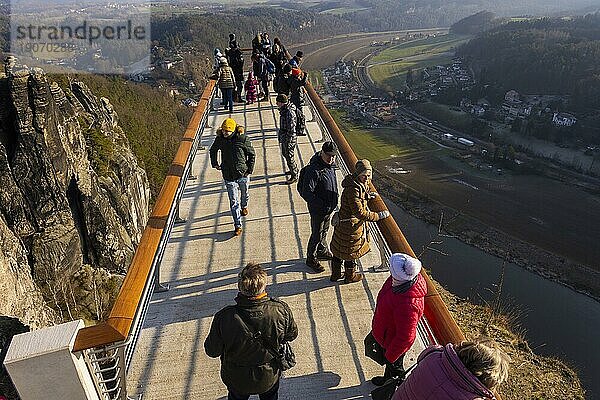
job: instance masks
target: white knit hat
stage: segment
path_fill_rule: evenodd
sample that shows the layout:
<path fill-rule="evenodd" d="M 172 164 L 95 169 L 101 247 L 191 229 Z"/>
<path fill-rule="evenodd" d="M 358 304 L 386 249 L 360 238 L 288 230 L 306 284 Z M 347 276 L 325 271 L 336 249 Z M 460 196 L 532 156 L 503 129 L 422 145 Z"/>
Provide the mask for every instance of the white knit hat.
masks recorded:
<path fill-rule="evenodd" d="M 417 259 L 412 257 L 409 255 L 401 253 L 395 253 L 390 256 L 389 265 L 390 263 L 390 270 L 392 277 L 398 281 L 411 281 L 418 275 L 421 270 L 422 266 L 421 262 Z"/>

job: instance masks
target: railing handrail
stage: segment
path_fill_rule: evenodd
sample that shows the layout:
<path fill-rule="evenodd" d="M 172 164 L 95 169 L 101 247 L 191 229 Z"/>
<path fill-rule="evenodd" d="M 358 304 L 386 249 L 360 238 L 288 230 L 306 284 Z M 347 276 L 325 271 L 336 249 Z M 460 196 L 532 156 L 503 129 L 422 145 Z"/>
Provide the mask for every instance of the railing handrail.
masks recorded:
<path fill-rule="evenodd" d="M 425 316 L 438 342 L 457 344 L 466 339 L 443 301 L 435 285 L 425 270 L 422 270 L 422 274 L 426 281 L 428 293 L 425 299 Z M 309 96 L 332 138 L 336 142 L 340 156 L 352 172 L 358 159 L 328 110 L 310 83 L 307 81 L 306 88 Z M 387 244 L 392 252 L 402 252 L 417 257 L 393 217 L 376 222 Z M 370 202 L 369 208 L 376 212 L 388 209 L 380 196 Z M 375 187 L 371 182 L 372 190 L 376 191 Z"/>
<path fill-rule="evenodd" d="M 170 229 L 169 222 L 173 220 L 177 209 L 177 198 L 185 187 L 186 173 L 190 170 L 194 155 L 193 150 L 197 147 L 200 138 L 199 131 L 210 105 L 216 82 L 210 79 L 203 92 L 199 103 L 188 125 L 162 187 L 120 290 L 107 320 L 96 325 L 84 328 L 79 331 L 74 344 L 73 352 L 110 345 L 116 343 L 126 341 L 137 320 L 144 317 L 138 312 L 146 297 L 151 295 L 149 288 L 154 278 L 154 270 L 159 260 L 159 253 L 161 248 L 168 239 Z"/>

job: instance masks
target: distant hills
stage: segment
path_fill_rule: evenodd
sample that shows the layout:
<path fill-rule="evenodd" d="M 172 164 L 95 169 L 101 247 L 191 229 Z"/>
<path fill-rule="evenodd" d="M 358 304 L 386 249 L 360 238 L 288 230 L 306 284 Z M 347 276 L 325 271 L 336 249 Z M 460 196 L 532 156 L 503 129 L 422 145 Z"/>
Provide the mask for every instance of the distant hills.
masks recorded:
<path fill-rule="evenodd" d="M 500 85 L 505 89 L 513 89 L 527 93 L 567 94 L 572 95 L 572 107 L 579 109 L 600 109 L 600 12 L 580 17 L 550 18 L 537 18 L 505 23 L 481 34 L 457 50 L 457 54 L 467 59 L 477 75 L 476 77 L 481 84 Z"/>

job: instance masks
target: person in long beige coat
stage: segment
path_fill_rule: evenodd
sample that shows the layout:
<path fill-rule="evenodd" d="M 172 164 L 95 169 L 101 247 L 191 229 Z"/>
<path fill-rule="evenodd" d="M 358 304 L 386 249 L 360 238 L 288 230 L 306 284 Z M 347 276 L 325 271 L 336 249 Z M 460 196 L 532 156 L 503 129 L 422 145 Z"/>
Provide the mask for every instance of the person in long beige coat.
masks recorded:
<path fill-rule="evenodd" d="M 356 272 L 357 260 L 370 251 L 366 222 L 373 222 L 386 218 L 390 215 L 387 210 L 379 212 L 370 211 L 367 204 L 369 200 L 375 198 L 378 194 L 370 192 L 368 182 L 372 177 L 372 167 L 367 159 L 357 161 L 354 173 L 345 177 L 342 183 L 343 189 L 339 213 L 339 223 L 335 226 L 332 241 L 330 247 L 334 257 L 331 263 L 332 272 L 330 280 L 334 282 L 344 277 L 344 283 L 358 282 L 364 278 L 362 274 Z M 344 264 L 344 273 L 342 276 L 342 264 Z"/>

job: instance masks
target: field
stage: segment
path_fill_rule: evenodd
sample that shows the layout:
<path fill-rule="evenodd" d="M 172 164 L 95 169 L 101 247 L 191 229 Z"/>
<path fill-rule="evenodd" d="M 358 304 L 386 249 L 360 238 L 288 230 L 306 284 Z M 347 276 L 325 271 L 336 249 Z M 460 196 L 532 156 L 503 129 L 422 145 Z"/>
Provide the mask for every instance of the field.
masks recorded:
<path fill-rule="evenodd" d="M 437 120 L 442 125 L 461 131 L 468 131 L 471 129 L 472 117 L 468 114 L 462 111 L 452 110 L 449 106 L 441 104 L 429 102 L 417 103 L 411 105 L 411 108 L 421 115 L 433 120 Z"/>
<path fill-rule="evenodd" d="M 393 31 L 389 32 L 380 32 L 366 33 L 348 34 L 309 43 L 305 43 L 288 46 L 288 51 L 293 54 L 298 50 L 304 51 L 303 68 L 309 70 L 322 69 L 332 65 L 338 60 L 342 59 L 349 60 L 359 60 L 373 51 L 374 47 L 370 47 L 371 42 L 376 41 L 387 41 L 399 36 L 405 35 L 407 31 Z M 417 31 L 413 30 L 410 32 L 423 32 L 424 34 L 442 31 L 445 29 L 439 29 L 434 28 Z"/>
<path fill-rule="evenodd" d="M 469 40 L 470 36 L 450 34 L 448 34 L 400 44 L 384 50 L 372 57 L 369 61 L 368 71 L 375 84 L 387 91 L 395 91 L 399 89 L 404 85 L 406 73 L 409 69 L 417 70 L 431 66 L 449 63 L 453 56 L 453 49 L 457 46 Z"/>
<path fill-rule="evenodd" d="M 367 129 L 347 121 L 345 112 L 332 109 L 330 112 L 357 156 L 360 158 L 366 158 L 373 162 L 409 154 L 426 151 L 434 150 L 437 148 L 432 143 L 405 131 L 401 128 L 389 128 Z"/>
<path fill-rule="evenodd" d="M 406 185 L 425 196 L 465 214 L 475 218 L 483 223 L 543 249 L 596 269 L 600 269 L 596 262 L 600 259 L 600 248 L 596 243 L 600 233 L 600 198 L 575 187 L 542 177 L 529 175 L 503 175 L 483 174 L 469 166 L 449 157 L 443 151 L 433 154 L 405 154 L 393 159 L 379 163 L 380 170 L 389 170 L 390 167 L 413 171 L 409 174 L 393 175 L 393 179 Z"/>
<path fill-rule="evenodd" d="M 369 9 L 370 8 L 360 7 L 341 7 L 339 8 L 334 8 L 322 11 L 320 12 L 334 15 L 341 15 L 353 12 L 364 11 Z"/>

